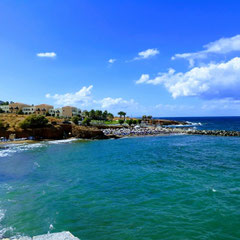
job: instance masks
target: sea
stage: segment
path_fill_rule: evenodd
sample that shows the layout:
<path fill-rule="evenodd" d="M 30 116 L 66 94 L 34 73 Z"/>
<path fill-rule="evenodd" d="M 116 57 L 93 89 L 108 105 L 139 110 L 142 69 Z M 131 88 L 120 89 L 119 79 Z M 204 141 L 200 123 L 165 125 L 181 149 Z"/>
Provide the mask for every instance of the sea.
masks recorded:
<path fill-rule="evenodd" d="M 175 135 L 127 138 L 112 140 L 97 140 L 93 141 L 72 139 L 68 140 L 42 142 L 34 144 L 17 144 L 1 147 L 0 152 L 0 238 L 26 236 L 32 236 L 54 232 L 69 231 L 82 240 L 184 240 L 192 239 L 235 240 L 240 239 L 240 137 L 231 137 L 188 135 Z M 172 119 L 187 121 L 198 129 L 220 129 L 240 131 L 240 117 L 194 117 L 189 118 L 174 118 Z"/>

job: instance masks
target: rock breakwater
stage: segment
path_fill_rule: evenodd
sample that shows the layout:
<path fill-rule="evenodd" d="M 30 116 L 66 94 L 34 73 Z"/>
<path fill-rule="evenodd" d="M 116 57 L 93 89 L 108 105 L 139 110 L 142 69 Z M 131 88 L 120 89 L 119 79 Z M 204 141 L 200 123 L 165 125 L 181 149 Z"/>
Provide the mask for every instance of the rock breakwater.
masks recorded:
<path fill-rule="evenodd" d="M 106 129 L 102 129 L 103 133 L 107 136 L 115 136 L 119 137 L 130 136 L 152 136 L 156 135 L 175 134 L 179 134 L 200 135 L 221 136 L 225 136 L 240 137 L 240 132 L 238 131 L 215 130 L 198 130 L 191 128 L 186 129 L 182 128 L 170 128 L 159 127 L 155 128 L 141 128 L 133 129 L 135 128 L 121 129 L 111 129 L 113 128 Z"/>

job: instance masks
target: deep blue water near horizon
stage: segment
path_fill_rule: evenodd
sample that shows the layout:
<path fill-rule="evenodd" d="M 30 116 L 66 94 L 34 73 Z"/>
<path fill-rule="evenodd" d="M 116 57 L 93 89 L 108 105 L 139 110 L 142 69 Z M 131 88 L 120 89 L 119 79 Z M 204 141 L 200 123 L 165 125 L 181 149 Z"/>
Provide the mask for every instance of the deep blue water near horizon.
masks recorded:
<path fill-rule="evenodd" d="M 161 118 L 164 119 L 170 119 L 180 121 L 185 121 L 193 123 L 198 123 L 202 124 L 196 127 L 199 129 L 216 130 L 217 130 L 240 131 L 240 116 L 226 116 L 224 117 L 177 117 Z"/>
<path fill-rule="evenodd" d="M 82 240 L 104 240 L 115 239 L 119 240 L 134 239 L 153 240 L 166 239 L 240 239 L 240 138 L 231 137 L 173 135 L 169 136 L 130 138 L 112 140 L 63 142 L 65 141 L 46 142 L 35 144 L 12 145 L 7 149 L 0 149 L 0 238 L 22 235 L 31 236 L 50 232 L 69 231 Z M 206 119 L 198 118 L 191 121 L 188 117 L 187 121 L 203 123 L 199 128 L 212 129 L 210 128 L 240 130 L 240 118 L 227 119 Z"/>

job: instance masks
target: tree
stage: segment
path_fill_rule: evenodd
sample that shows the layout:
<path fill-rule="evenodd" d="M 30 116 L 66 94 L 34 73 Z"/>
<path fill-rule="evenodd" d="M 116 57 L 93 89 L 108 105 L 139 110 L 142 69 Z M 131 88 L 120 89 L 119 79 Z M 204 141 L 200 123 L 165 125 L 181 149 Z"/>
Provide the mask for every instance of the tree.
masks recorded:
<path fill-rule="evenodd" d="M 137 120 L 133 120 L 132 122 L 135 126 L 137 124 Z"/>
<path fill-rule="evenodd" d="M 89 112 L 86 110 L 85 109 L 82 113 L 82 116 L 85 117 L 89 117 Z"/>
<path fill-rule="evenodd" d="M 17 114 L 22 115 L 24 114 L 22 110 L 20 109 L 17 113 Z"/>
<path fill-rule="evenodd" d="M 125 120 L 126 113 L 122 111 L 120 111 L 119 113 L 118 111 L 118 115 L 119 115 L 121 119 L 122 117 L 123 115 L 124 117 L 124 122 Z"/>
<path fill-rule="evenodd" d="M 92 109 L 89 113 L 89 117 L 92 119 L 95 119 L 95 110 Z"/>
<path fill-rule="evenodd" d="M 122 112 L 122 113 L 124 117 L 124 122 L 126 117 L 126 112 Z"/>
<path fill-rule="evenodd" d="M 107 119 L 110 121 L 112 121 L 114 117 L 115 116 L 111 113 L 108 113 L 107 115 Z"/>
<path fill-rule="evenodd" d="M 73 116 L 72 119 L 71 119 L 74 124 L 78 125 L 78 122 L 82 119 L 78 116 Z"/>
<path fill-rule="evenodd" d="M 4 113 L 4 112 L 0 107 L 0 113 Z"/>
<path fill-rule="evenodd" d="M 124 120 L 120 119 L 118 121 L 121 126 L 124 122 Z"/>
<path fill-rule="evenodd" d="M 133 124 L 133 120 L 132 119 L 128 119 L 127 121 L 126 119 L 126 123 L 130 126 Z"/>
<path fill-rule="evenodd" d="M 137 122 L 139 124 L 141 124 L 142 120 L 140 119 L 138 119 Z"/>
<path fill-rule="evenodd" d="M 21 122 L 20 122 L 19 126 L 23 129 L 30 128 L 38 128 L 45 127 L 47 125 L 48 121 L 48 120 L 45 116 L 41 115 L 31 115 L 26 118 L 26 119 Z"/>
<path fill-rule="evenodd" d="M 83 119 L 85 120 L 82 121 L 82 125 L 86 126 L 90 126 L 91 119 L 87 117 Z"/>
<path fill-rule="evenodd" d="M 4 102 L 5 101 L 0 101 L 0 105 L 9 105 L 9 102 L 8 101 Z"/>
<path fill-rule="evenodd" d="M 107 111 L 106 109 L 102 114 L 103 121 L 104 119 L 106 121 L 108 119 L 108 115 L 109 113 Z"/>
<path fill-rule="evenodd" d="M 97 110 L 96 109 L 95 114 L 93 119 L 98 120 L 103 120 L 103 112 L 101 110 Z"/>

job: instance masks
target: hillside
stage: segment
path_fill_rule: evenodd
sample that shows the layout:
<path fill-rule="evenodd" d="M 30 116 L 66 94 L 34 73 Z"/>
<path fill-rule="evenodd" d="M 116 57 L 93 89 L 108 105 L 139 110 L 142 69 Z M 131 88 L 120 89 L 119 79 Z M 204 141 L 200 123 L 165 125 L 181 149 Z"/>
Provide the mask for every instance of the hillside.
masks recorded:
<path fill-rule="evenodd" d="M 0 114 L 0 122 L 2 122 L 5 126 L 8 125 L 10 125 L 9 126 L 8 130 L 11 131 L 19 130 L 19 123 L 23 121 L 25 118 L 29 116 L 30 115 L 26 115 L 8 114 Z M 64 121 L 64 119 L 60 119 L 53 117 L 46 117 L 49 121 L 49 123 L 54 122 L 60 123 Z"/>

